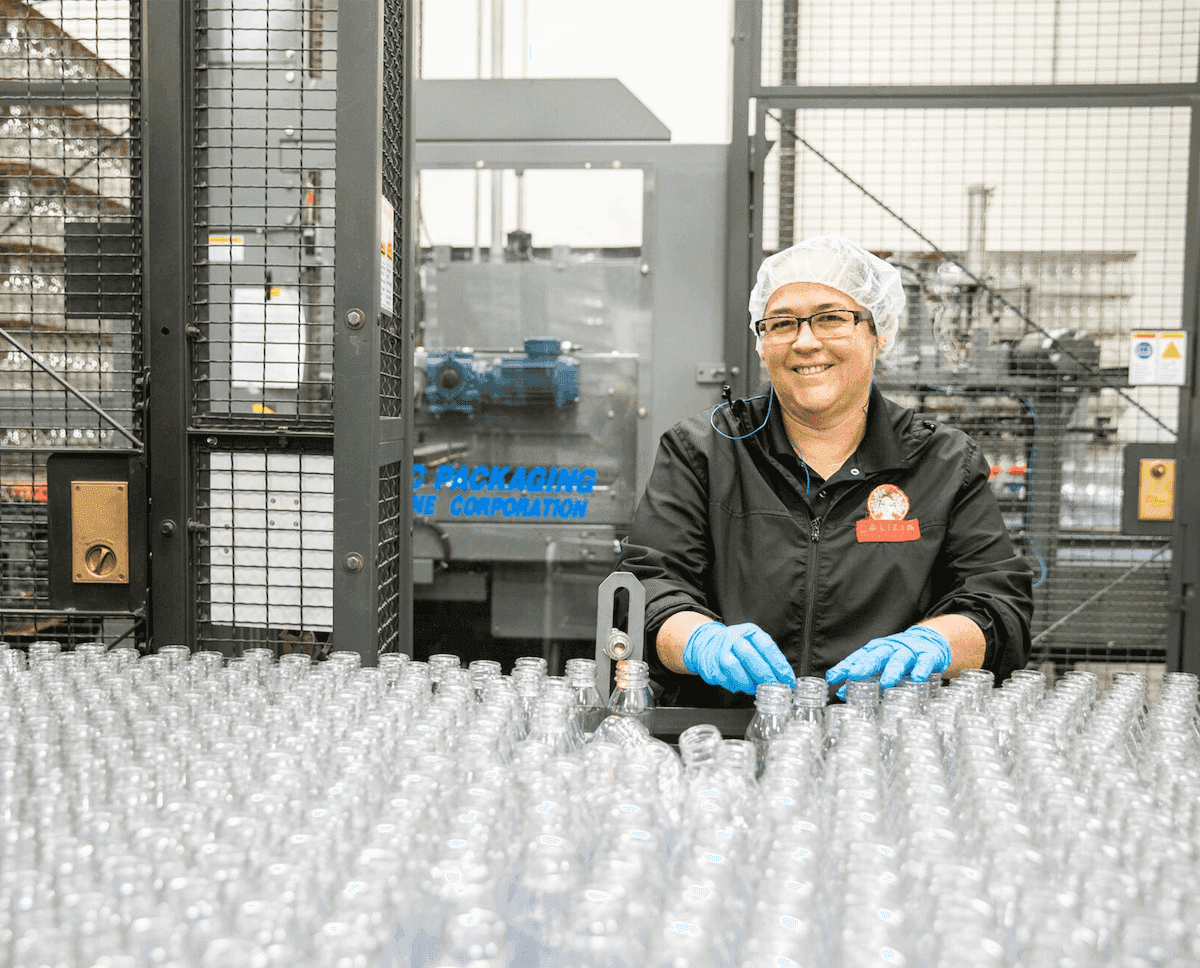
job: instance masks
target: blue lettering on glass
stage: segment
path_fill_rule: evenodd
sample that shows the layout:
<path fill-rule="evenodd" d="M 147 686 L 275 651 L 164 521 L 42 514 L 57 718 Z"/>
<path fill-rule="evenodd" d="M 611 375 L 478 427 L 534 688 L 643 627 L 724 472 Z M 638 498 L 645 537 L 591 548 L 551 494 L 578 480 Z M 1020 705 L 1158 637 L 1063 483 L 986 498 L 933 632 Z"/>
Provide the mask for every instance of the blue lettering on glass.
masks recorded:
<path fill-rule="evenodd" d="M 487 517 L 511 519 L 581 520 L 586 518 L 589 499 L 576 499 L 494 497 L 455 495 L 449 502 L 449 512 L 452 517 Z M 433 508 L 437 496 L 429 495 L 423 508 Z M 433 510 L 424 510 L 419 513 L 432 514 Z M 422 500 L 419 496 L 413 502 Z M 414 502 L 414 514 L 417 507 Z"/>
<path fill-rule="evenodd" d="M 434 491 L 449 490 L 467 493 L 454 496 L 449 505 L 449 515 L 456 517 L 484 517 L 516 519 L 578 520 L 586 517 L 589 501 L 566 497 L 571 494 L 588 495 L 593 494 L 598 476 L 595 468 L 568 467 L 557 468 L 486 465 L 439 465 L 430 483 L 429 467 L 414 464 L 414 490 L 431 486 Z M 414 514 L 425 516 L 434 514 L 437 507 L 436 495 L 414 495 Z"/>

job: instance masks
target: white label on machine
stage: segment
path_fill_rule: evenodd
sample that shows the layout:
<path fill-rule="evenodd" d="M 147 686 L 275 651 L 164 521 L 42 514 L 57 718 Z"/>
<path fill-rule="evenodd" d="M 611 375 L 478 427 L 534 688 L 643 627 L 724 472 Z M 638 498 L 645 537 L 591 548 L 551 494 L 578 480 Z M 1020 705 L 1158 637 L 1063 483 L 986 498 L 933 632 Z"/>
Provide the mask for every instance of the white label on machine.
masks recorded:
<path fill-rule="evenodd" d="M 245 240 L 243 236 L 226 236 L 210 235 L 208 239 L 208 262 L 213 263 L 241 263 L 245 261 Z"/>
<path fill-rule="evenodd" d="M 303 359 L 303 342 L 304 315 L 297 290 L 273 288 L 267 291 L 260 287 L 234 288 L 231 310 L 231 382 L 235 387 L 251 389 L 294 389 L 300 384 Z"/>
<path fill-rule="evenodd" d="M 380 265 L 381 311 L 389 315 L 393 315 L 394 279 L 394 208 L 385 197 L 381 197 L 380 240 Z"/>
<path fill-rule="evenodd" d="M 1129 385 L 1184 385 L 1186 378 L 1187 334 L 1179 331 L 1141 331 L 1130 334 Z"/>
<path fill-rule="evenodd" d="M 236 453 L 215 451 L 210 456 L 208 491 L 212 566 L 210 570 L 211 620 L 216 624 L 298 631 L 329 630 L 332 626 L 333 547 L 333 460 L 327 455 Z"/>

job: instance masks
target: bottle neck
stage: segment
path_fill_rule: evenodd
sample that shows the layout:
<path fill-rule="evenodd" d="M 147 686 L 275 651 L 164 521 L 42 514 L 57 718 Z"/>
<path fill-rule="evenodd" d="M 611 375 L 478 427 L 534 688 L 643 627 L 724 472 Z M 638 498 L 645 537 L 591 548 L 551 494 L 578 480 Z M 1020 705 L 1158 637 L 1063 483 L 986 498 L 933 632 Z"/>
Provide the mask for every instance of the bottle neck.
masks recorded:
<path fill-rule="evenodd" d="M 632 692 L 649 687 L 649 667 L 644 661 L 636 660 L 622 660 L 617 663 L 616 678 L 616 688 Z"/>
<path fill-rule="evenodd" d="M 758 699 L 755 703 L 756 712 L 761 716 L 787 717 L 790 713 L 791 704 L 789 700 L 782 701 L 773 698 L 768 700 Z"/>
<path fill-rule="evenodd" d="M 680 753 L 686 767 L 691 768 L 713 764 L 722 740 L 721 734 L 718 728 L 709 724 L 700 724 L 684 731 L 679 738 Z"/>
<path fill-rule="evenodd" d="M 573 689 L 581 689 L 590 688 L 595 686 L 595 673 L 594 669 L 590 671 L 586 670 L 571 670 L 568 675 L 568 682 Z"/>
<path fill-rule="evenodd" d="M 761 683 L 756 690 L 755 704 L 758 715 L 785 716 L 790 712 L 792 700 L 792 693 L 789 687 L 780 683 Z"/>

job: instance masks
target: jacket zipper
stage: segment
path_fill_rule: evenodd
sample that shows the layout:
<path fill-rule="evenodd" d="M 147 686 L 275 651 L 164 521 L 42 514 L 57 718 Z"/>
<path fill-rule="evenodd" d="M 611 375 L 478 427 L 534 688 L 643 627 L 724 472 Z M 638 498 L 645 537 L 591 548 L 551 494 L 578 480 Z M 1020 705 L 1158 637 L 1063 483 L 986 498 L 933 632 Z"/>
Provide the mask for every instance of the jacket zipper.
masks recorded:
<path fill-rule="evenodd" d="M 807 596 L 801 661 L 801 676 L 811 675 L 812 628 L 815 605 L 817 578 L 817 561 L 819 553 L 819 546 L 821 518 L 813 517 L 810 526 L 810 547 L 808 567 Z"/>
<path fill-rule="evenodd" d="M 801 658 L 802 670 L 801 675 L 806 676 L 811 675 L 812 634 L 817 586 L 817 565 L 821 527 L 823 517 L 813 517 L 810 522 L 810 550 L 809 554 L 806 608 Z M 855 489 L 851 487 L 835 498 L 826 510 L 826 516 Z"/>

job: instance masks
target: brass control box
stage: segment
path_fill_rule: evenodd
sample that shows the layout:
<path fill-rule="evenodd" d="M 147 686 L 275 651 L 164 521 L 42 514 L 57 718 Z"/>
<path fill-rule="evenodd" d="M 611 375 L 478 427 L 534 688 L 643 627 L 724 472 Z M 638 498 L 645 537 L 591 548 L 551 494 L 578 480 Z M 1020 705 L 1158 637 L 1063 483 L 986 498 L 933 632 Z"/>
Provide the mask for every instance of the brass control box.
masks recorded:
<path fill-rule="evenodd" d="M 71 482 L 71 515 L 72 581 L 76 583 L 127 583 L 129 579 L 129 487 L 126 481 L 75 480 Z"/>
<path fill-rule="evenodd" d="M 1122 457 L 1121 533 L 1128 535 L 1155 536 L 1166 537 L 1171 535 L 1174 527 L 1177 485 L 1177 461 L 1174 446 L 1169 443 L 1137 443 L 1124 445 Z"/>
<path fill-rule="evenodd" d="M 1175 493 L 1175 459 L 1149 459 L 1139 460 L 1137 508 L 1137 517 L 1139 521 L 1172 521 L 1174 517 Z"/>

